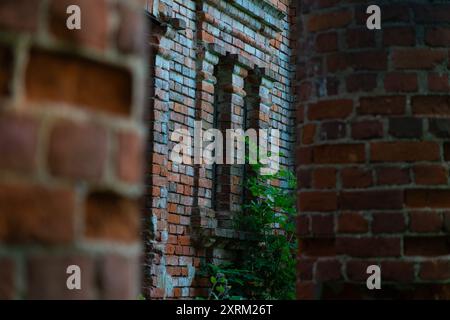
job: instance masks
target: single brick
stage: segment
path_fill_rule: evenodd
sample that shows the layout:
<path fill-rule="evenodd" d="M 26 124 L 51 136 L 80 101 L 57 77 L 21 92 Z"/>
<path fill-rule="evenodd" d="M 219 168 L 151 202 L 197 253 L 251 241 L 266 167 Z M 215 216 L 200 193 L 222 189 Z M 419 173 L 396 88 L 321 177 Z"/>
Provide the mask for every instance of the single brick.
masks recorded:
<path fill-rule="evenodd" d="M 337 209 L 337 196 L 335 192 L 303 192 L 298 196 L 299 207 L 301 211 L 333 211 Z"/>
<path fill-rule="evenodd" d="M 366 188 L 372 186 L 373 183 L 372 172 L 371 170 L 366 170 L 359 168 L 345 168 L 341 170 L 342 187 L 347 188 Z"/>
<path fill-rule="evenodd" d="M 131 132 L 120 132 L 117 136 L 118 143 L 117 166 L 117 175 L 122 181 L 135 184 L 141 182 L 144 170 L 144 148 L 143 137 Z"/>
<path fill-rule="evenodd" d="M 394 68 L 401 69 L 431 69 L 440 64 L 444 62 L 447 57 L 447 52 L 443 50 L 434 50 L 427 48 L 409 48 L 405 49 L 404 48 L 400 49 L 394 49 L 392 56 L 392 61 Z"/>
<path fill-rule="evenodd" d="M 85 234 L 87 238 L 115 241 L 129 243 L 138 240 L 139 236 L 139 214 L 140 210 L 137 201 L 124 198 L 112 193 L 94 193 L 89 195 L 86 203 Z"/>
<path fill-rule="evenodd" d="M 339 10 L 325 13 L 321 13 L 309 16 L 307 23 L 307 28 L 309 32 L 313 32 L 325 30 L 335 28 L 343 27 L 347 25 L 351 22 L 352 18 L 352 12 L 348 10 Z"/>
<path fill-rule="evenodd" d="M 330 122 L 325 122 L 321 124 L 320 128 L 320 132 L 319 134 L 320 140 L 332 140 L 344 138 L 346 135 L 346 126 L 344 122 L 334 121 Z"/>
<path fill-rule="evenodd" d="M 383 212 L 379 213 L 373 213 L 372 230 L 373 233 L 400 233 L 406 230 L 406 224 L 404 215 L 402 213 L 390 212 Z"/>
<path fill-rule="evenodd" d="M 116 115 L 127 116 L 131 113 L 132 87 L 131 73 L 125 69 L 89 60 L 70 54 L 57 53 L 34 49 L 30 52 L 30 59 L 26 71 L 26 94 L 28 99 L 37 102 L 47 102 L 66 103 L 90 110 L 99 111 Z"/>
<path fill-rule="evenodd" d="M 442 217 L 439 213 L 435 212 L 411 212 L 409 215 L 410 226 L 409 227 L 412 232 L 438 232 L 442 230 L 443 222 Z"/>
<path fill-rule="evenodd" d="M 426 237 L 420 236 L 422 237 L 405 237 L 403 241 L 404 243 L 404 254 L 407 256 L 431 256 L 429 257 L 447 255 L 450 251 L 450 238 L 447 236 L 432 236 Z"/>
<path fill-rule="evenodd" d="M 399 256 L 401 252 L 401 239 L 396 237 L 365 237 L 361 238 L 351 237 L 341 237 L 336 239 L 336 245 L 338 254 L 343 254 L 354 257 L 392 257 Z"/>
<path fill-rule="evenodd" d="M 321 101 L 314 104 L 309 105 L 308 110 L 308 117 L 310 120 L 333 119 L 343 119 L 349 116 L 353 109 L 353 104 L 352 100 L 344 99 L 340 100 L 333 100 Z"/>
<path fill-rule="evenodd" d="M 48 161 L 51 173 L 57 176 L 70 178 L 76 180 L 100 180 L 105 169 L 107 153 L 107 135 L 105 130 L 98 126 L 91 124 L 74 123 L 67 121 L 59 121 L 51 131 L 49 148 Z"/>
<path fill-rule="evenodd" d="M 366 233 L 368 230 L 368 222 L 366 218 L 360 213 L 344 212 L 338 216 L 338 232 L 343 233 Z"/>
<path fill-rule="evenodd" d="M 344 191 L 340 193 L 339 198 L 339 208 L 346 210 L 354 210 L 377 209 L 399 209 L 403 207 L 403 192 L 399 190 L 373 190 L 368 191 Z"/>
<path fill-rule="evenodd" d="M 406 102 L 406 98 L 403 96 L 381 96 L 377 97 L 370 97 L 360 98 L 360 105 L 357 110 L 359 114 L 364 115 L 401 115 L 405 113 Z"/>
<path fill-rule="evenodd" d="M 317 237 L 326 236 L 330 236 L 334 235 L 334 216 L 332 215 L 312 215 L 311 218 L 311 229 L 313 236 Z"/>
<path fill-rule="evenodd" d="M 107 47 L 108 39 L 109 22 L 108 19 L 107 1 L 103 0 L 92 1 L 88 0 L 51 0 L 49 8 L 49 26 L 52 34 L 59 39 L 84 46 L 89 46 L 94 48 L 103 50 Z M 81 21 L 82 25 L 80 30 L 70 30 L 65 27 L 67 18 L 68 16 L 66 12 L 67 8 L 71 5 L 76 5 L 80 7 L 82 13 L 82 17 Z M 140 19 L 136 19 L 136 24 Z"/>
<path fill-rule="evenodd" d="M 140 277 L 139 260 L 135 257 L 122 256 L 115 254 L 107 254 L 101 258 L 99 269 L 100 269 L 100 293 L 101 299 L 110 300 L 135 300 L 139 292 L 138 286 Z"/>
<path fill-rule="evenodd" d="M 31 243 L 40 243 L 59 244 L 70 243 L 74 238 L 75 195 L 74 192 L 68 189 L 52 189 L 30 185 L 8 185 L 2 184 L 0 187 L 0 241 L 16 244 Z"/>
<path fill-rule="evenodd" d="M 423 126 L 422 119 L 418 118 L 389 118 L 389 134 L 395 137 L 400 138 L 422 138 L 422 132 Z"/>
<path fill-rule="evenodd" d="M 429 119 L 429 131 L 434 135 L 439 138 L 450 138 L 450 120 L 448 119 Z"/>
<path fill-rule="evenodd" d="M 426 116 L 431 116 L 436 117 L 441 116 L 446 117 L 450 116 L 450 95 L 435 96 L 429 95 L 431 96 L 416 96 L 412 97 L 411 102 L 413 114 L 417 115 Z"/>
<path fill-rule="evenodd" d="M 417 208 L 425 208 L 427 207 L 432 208 L 450 208 L 450 190 L 440 189 L 410 189 L 405 191 L 405 202 L 408 207 Z"/>
<path fill-rule="evenodd" d="M 421 141 L 417 142 L 413 141 L 403 142 L 375 142 L 371 144 L 371 159 L 375 162 L 403 162 L 426 161 L 435 161 L 440 159 L 439 145 L 435 142 L 427 141 Z"/>
<path fill-rule="evenodd" d="M 377 168 L 376 172 L 377 178 L 377 184 L 382 185 L 393 185 L 410 184 L 410 179 L 409 170 L 405 168 L 393 167 L 384 167 L 380 168 Z"/>
<path fill-rule="evenodd" d="M 419 277 L 424 280 L 446 280 L 450 279 L 450 261 L 446 260 L 437 260 L 433 261 L 428 261 L 421 263 L 420 268 Z"/>
<path fill-rule="evenodd" d="M 448 184 L 448 171 L 445 167 L 436 165 L 418 165 L 414 167 L 415 182 L 419 185 L 429 185 Z"/>
<path fill-rule="evenodd" d="M 321 53 L 337 51 L 338 47 L 338 37 L 336 32 L 331 32 L 327 33 L 324 33 L 317 35 L 315 43 L 315 45 L 317 52 L 321 52 Z"/>
<path fill-rule="evenodd" d="M 338 280 L 342 278 L 342 265 L 340 261 L 336 260 L 321 260 L 316 263 L 316 267 L 315 280 L 320 281 L 334 281 Z"/>
<path fill-rule="evenodd" d="M 4 115 L 0 117 L 0 170 L 8 170 L 31 173 L 36 167 L 36 161 L 38 138 L 38 123 L 34 120 L 32 118 L 26 117 Z"/>
<path fill-rule="evenodd" d="M 384 86 L 387 92 L 416 92 L 418 89 L 418 79 L 416 73 L 389 73 L 385 75 L 384 82 Z"/>
<path fill-rule="evenodd" d="M 367 121 L 362 121 L 353 123 L 352 126 L 352 138 L 357 139 L 370 139 L 379 138 L 383 136 L 383 124 L 379 121 L 369 120 L 365 120 Z"/>
<path fill-rule="evenodd" d="M 39 16 L 37 13 L 39 10 L 41 0 L 2 0 L 0 3 L 0 29 L 4 30 L 8 30 L 22 32 L 33 32 L 37 31 L 38 25 L 38 20 Z"/>
<path fill-rule="evenodd" d="M 408 283 L 413 281 L 415 276 L 414 263 L 406 261 L 381 261 L 381 272 L 385 281 L 392 281 L 404 283 Z"/>
<path fill-rule="evenodd" d="M 374 90 L 377 86 L 377 75 L 375 74 L 352 74 L 347 77 L 346 82 L 346 87 L 348 92 L 367 91 L 365 92 Z"/>
<path fill-rule="evenodd" d="M 67 253 L 62 256 L 57 255 L 43 254 L 33 255 L 27 259 L 27 286 L 26 299 L 51 299 L 49 300 L 60 299 L 64 300 L 73 299 L 95 299 L 95 288 L 96 284 L 94 258 L 87 256 L 82 256 L 77 254 L 71 255 Z M 72 265 L 79 266 L 81 271 L 81 290 L 69 290 L 66 284 L 68 277 L 67 268 Z M 116 275 L 119 279 L 122 276 L 118 274 Z"/>
<path fill-rule="evenodd" d="M 338 171 L 334 168 L 318 168 L 313 171 L 313 187 L 317 189 L 322 189 L 335 188 L 336 186 L 336 171 Z"/>
<path fill-rule="evenodd" d="M 318 146 L 314 147 L 313 152 L 313 162 L 318 164 L 335 163 L 333 164 L 346 163 L 362 163 L 365 159 L 365 152 L 363 144 L 341 144 L 337 145 L 326 145 Z"/>

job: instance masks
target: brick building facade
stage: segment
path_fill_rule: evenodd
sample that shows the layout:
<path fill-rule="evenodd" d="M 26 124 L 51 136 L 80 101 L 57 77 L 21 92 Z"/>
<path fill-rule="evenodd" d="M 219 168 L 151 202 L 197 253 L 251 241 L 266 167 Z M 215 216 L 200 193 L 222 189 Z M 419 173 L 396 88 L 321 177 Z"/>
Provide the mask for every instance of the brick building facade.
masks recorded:
<path fill-rule="evenodd" d="M 1 0 L 0 13 L 0 299 L 31 298 L 136 298 L 141 292 L 147 299 L 190 298 L 205 294 L 209 283 L 198 274 L 202 263 L 233 259 L 244 236 L 232 228 L 231 218 L 245 200 L 242 185 L 245 174 L 244 167 L 172 163 L 173 132 L 178 129 L 194 130 L 195 121 L 201 121 L 203 128 L 272 128 L 281 130 L 282 165 L 296 169 L 299 182 L 298 203 L 298 233 L 300 240 L 297 289 L 300 299 L 323 298 L 415 297 L 449 298 L 450 261 L 448 178 L 449 142 L 449 38 L 450 6 L 443 1 L 376 1 L 382 8 L 382 30 L 365 29 L 367 1 L 339 0 Z M 381 265 L 383 290 L 370 293 L 365 286 L 366 268 L 370 264 Z M 82 29 L 74 32 L 65 28 L 67 5 L 78 4 L 82 11 Z M 72 292 L 66 288 L 67 266 L 75 264 L 82 268 L 82 290 Z"/>
<path fill-rule="evenodd" d="M 244 175 L 243 166 L 183 165 L 171 162 L 170 152 L 177 141 L 172 141 L 171 133 L 178 129 L 194 130 L 194 121 L 200 121 L 204 129 L 214 128 L 223 129 L 273 128 L 281 131 L 280 148 L 284 155 L 280 164 L 293 167 L 294 120 L 292 87 L 293 69 L 293 55 L 290 27 L 292 12 L 286 1 L 230 1 L 216 0 L 194 1 L 160 1 L 148 1 L 148 10 L 152 24 L 152 61 L 155 65 L 154 72 L 154 91 L 151 121 L 152 133 L 149 155 L 151 166 L 146 173 L 149 193 L 146 204 L 144 222 L 152 230 L 145 231 L 144 284 L 144 295 L 150 298 L 185 298 L 207 295 L 208 280 L 197 276 L 203 263 L 233 259 L 237 242 L 243 241 L 242 236 L 231 227 L 231 216 L 241 208 L 244 194 L 242 188 Z"/>

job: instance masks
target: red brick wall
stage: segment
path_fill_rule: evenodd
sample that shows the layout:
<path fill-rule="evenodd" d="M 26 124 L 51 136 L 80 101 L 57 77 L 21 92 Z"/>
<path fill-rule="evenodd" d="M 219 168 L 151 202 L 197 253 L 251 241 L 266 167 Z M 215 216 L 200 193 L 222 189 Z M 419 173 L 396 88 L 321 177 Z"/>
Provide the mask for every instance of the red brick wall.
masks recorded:
<path fill-rule="evenodd" d="M 146 132 L 142 115 L 143 109 L 146 62 L 144 58 L 144 19 L 141 1 L 71 0 L 1 0 L 0 5 L 0 299 L 30 298 L 35 299 L 58 298 L 137 298 L 140 288 L 140 196 L 142 192 L 143 143 Z M 70 32 L 66 27 L 66 7 L 72 4 L 80 5 L 82 12 L 82 30 Z M 66 288 L 66 268 L 73 263 L 81 267 L 82 289 L 71 291 Z"/>
<path fill-rule="evenodd" d="M 193 131 L 194 120 L 201 121 L 205 130 L 213 126 L 214 109 L 219 110 L 220 117 L 226 128 L 243 128 L 245 104 L 251 103 L 254 111 L 249 116 L 262 127 L 269 126 L 282 132 L 280 148 L 286 156 L 281 159 L 281 165 L 293 167 L 292 151 L 294 142 L 291 82 L 294 70 L 291 60 L 291 35 L 289 29 L 292 16 L 287 0 L 273 1 L 268 0 L 246 1 L 243 6 L 240 1 L 210 0 L 199 1 L 187 0 L 148 0 L 148 11 L 162 22 L 164 26 L 153 29 L 155 54 L 155 88 L 152 96 L 153 108 L 150 120 L 152 131 L 150 156 L 151 168 L 147 170 L 149 200 L 146 204 L 144 222 L 145 228 L 144 295 L 149 298 L 191 298 L 208 295 L 209 280 L 200 275 L 201 265 L 208 262 L 220 263 L 233 257 L 239 237 L 229 222 L 233 212 L 240 209 L 242 196 L 242 175 L 228 165 L 215 176 L 211 165 L 176 164 L 171 161 L 169 155 L 176 141 L 171 141 L 171 133 L 178 129 L 187 129 Z M 256 89 L 251 88 L 251 75 L 257 73 L 263 83 Z M 179 30 L 176 18 L 184 21 L 185 30 Z M 219 183 L 223 188 L 213 197 L 214 190 Z M 223 96 L 220 110 L 217 96 Z M 250 99 L 256 93 L 261 99 Z M 264 14 L 272 18 L 264 20 Z"/>
<path fill-rule="evenodd" d="M 299 139 L 296 158 L 299 181 L 298 216 L 298 233 L 301 239 L 298 268 L 298 298 L 364 298 L 371 297 L 450 298 L 450 253 L 449 222 L 450 195 L 448 175 L 450 121 L 449 70 L 449 36 L 450 6 L 443 1 L 421 3 L 380 1 L 382 16 L 382 30 L 371 31 L 365 28 L 367 5 L 360 1 L 301 1 L 298 9 L 298 83 L 297 126 Z M 382 290 L 369 291 L 366 287 L 366 267 L 372 264 L 381 266 Z"/>

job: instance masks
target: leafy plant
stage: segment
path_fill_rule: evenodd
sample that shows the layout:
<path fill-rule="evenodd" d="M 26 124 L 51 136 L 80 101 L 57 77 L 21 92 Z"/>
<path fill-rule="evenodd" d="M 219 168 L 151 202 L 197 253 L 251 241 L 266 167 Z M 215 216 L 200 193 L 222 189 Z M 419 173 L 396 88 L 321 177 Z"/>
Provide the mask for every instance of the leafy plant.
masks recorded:
<path fill-rule="evenodd" d="M 247 231 L 255 235 L 259 242 L 246 242 L 238 260 L 233 263 L 218 266 L 212 264 L 208 265 L 212 286 L 210 297 L 220 299 L 228 299 L 233 296 L 241 296 L 250 299 L 295 299 L 295 285 L 296 277 L 295 273 L 297 241 L 295 237 L 295 197 L 293 192 L 296 188 L 296 180 L 294 175 L 290 170 L 282 169 L 272 175 L 258 175 L 262 166 L 259 163 L 251 166 L 253 174 L 247 180 L 244 186 L 250 196 L 248 203 L 243 206 L 243 210 L 235 219 L 236 228 L 243 231 Z M 281 188 L 273 182 L 282 180 L 287 182 L 289 188 Z"/>

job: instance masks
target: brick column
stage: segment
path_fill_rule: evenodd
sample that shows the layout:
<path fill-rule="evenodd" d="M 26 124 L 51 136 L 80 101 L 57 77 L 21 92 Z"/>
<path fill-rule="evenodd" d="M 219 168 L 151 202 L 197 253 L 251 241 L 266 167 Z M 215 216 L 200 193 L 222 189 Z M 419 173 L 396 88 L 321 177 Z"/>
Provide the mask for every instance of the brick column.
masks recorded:
<path fill-rule="evenodd" d="M 450 259 L 449 223 L 450 193 L 448 174 L 450 124 L 449 63 L 450 30 L 447 25 L 450 20 L 450 5 L 442 3 L 414 4 L 380 1 L 382 16 L 382 30 L 371 31 L 366 28 L 366 6 L 348 1 L 335 2 L 313 1 L 301 1 L 298 14 L 299 46 L 297 76 L 298 81 L 297 127 L 298 131 L 297 152 L 297 171 L 299 180 L 298 207 L 298 234 L 301 242 L 298 267 L 298 298 L 450 298 Z M 381 267 L 382 290 L 368 290 L 366 286 L 367 266 L 373 264 Z"/>
<path fill-rule="evenodd" d="M 111 1 L 65 0 L 6 0 L 0 2 L 0 298 L 57 299 L 136 299 L 140 291 L 140 225 L 143 166 L 143 149 L 146 131 L 143 119 L 146 71 L 143 10 L 141 1 Z M 68 5 L 80 5 L 82 17 L 81 30 L 67 30 L 66 25 Z M 71 265 L 78 265 L 81 269 L 81 290 L 68 290 L 66 268 Z"/>

